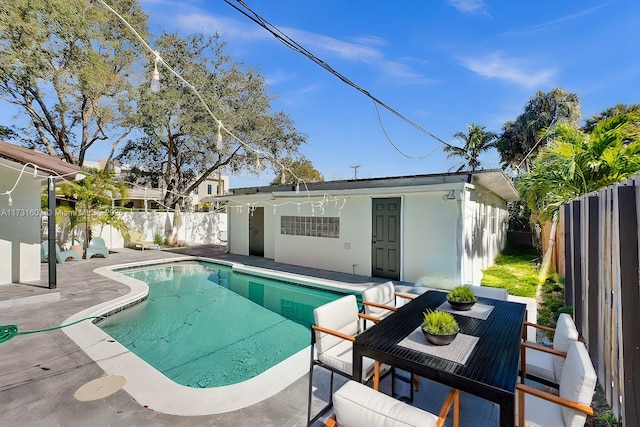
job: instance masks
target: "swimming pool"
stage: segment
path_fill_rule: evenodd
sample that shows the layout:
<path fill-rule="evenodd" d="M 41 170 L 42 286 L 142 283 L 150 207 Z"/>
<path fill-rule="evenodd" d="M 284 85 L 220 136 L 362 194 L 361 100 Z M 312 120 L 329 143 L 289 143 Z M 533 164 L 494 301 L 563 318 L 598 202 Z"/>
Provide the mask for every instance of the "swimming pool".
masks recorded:
<path fill-rule="evenodd" d="M 149 284 L 148 298 L 139 304 L 109 316 L 96 324 L 105 332 L 172 380 L 185 386 L 202 388 L 223 386 L 247 380 L 256 376 L 308 346 L 310 341 L 309 327 L 313 320 L 313 309 L 344 295 L 343 293 L 297 285 L 259 276 L 233 272 L 231 266 L 193 261 L 122 270 L 118 272 Z"/>
<path fill-rule="evenodd" d="M 125 285 L 129 288 L 128 293 L 81 311 L 64 320 L 63 324 L 78 322 L 61 330 L 108 375 L 119 375 L 126 379 L 123 389 L 142 406 L 162 413 L 185 416 L 219 414 L 248 407 L 276 395 L 287 387 L 308 375 L 310 332 L 307 328 L 307 346 L 263 372 L 247 380 L 232 384 L 215 387 L 202 388 L 185 386 L 172 380 L 108 334 L 90 320 L 79 321 L 92 316 L 112 316 L 141 308 L 140 303 L 148 298 L 150 287 L 145 282 L 124 274 L 127 269 L 131 272 L 170 263 L 200 261 L 215 262 L 209 259 L 190 256 L 173 256 L 149 261 L 100 267 L 93 270 L 97 274 Z M 360 293 L 363 285 L 356 285 L 260 268 L 221 260 L 221 269 L 225 266 L 232 270 L 239 281 L 236 287 L 237 293 L 247 297 L 261 294 L 251 290 L 250 282 L 256 283 L 263 279 L 279 279 L 284 283 L 298 283 L 303 287 L 323 289 L 336 294 Z M 265 293 L 265 305 L 288 305 L 277 303 Z M 289 305 L 288 312 L 304 312 L 299 305 Z"/>

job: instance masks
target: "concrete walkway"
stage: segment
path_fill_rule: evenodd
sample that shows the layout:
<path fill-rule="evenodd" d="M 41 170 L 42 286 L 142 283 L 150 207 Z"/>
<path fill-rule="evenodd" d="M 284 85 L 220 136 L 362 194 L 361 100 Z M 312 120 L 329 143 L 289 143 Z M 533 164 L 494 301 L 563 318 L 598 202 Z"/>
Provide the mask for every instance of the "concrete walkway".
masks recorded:
<path fill-rule="evenodd" d="M 174 416 L 153 411 L 142 406 L 122 389 L 100 400 L 84 402 L 73 398 L 76 391 L 90 381 L 104 376 L 105 372 L 59 329 L 52 331 L 16 336 L 0 345 L 0 425 L 33 426 L 113 426 L 117 425 L 156 426 L 305 426 L 307 406 L 307 377 L 303 376 L 278 394 L 248 408 L 222 414 L 202 416 Z M 221 254 L 219 247 L 182 248 L 173 252 L 151 250 L 139 251 L 124 249 L 117 250 L 106 259 L 100 258 L 77 261 L 71 260 L 57 266 L 57 290 L 47 289 L 47 264 L 42 264 L 41 281 L 36 283 L 4 285 L 0 286 L 0 325 L 17 325 L 20 332 L 60 326 L 64 320 L 82 310 L 126 294 L 130 288 L 94 272 L 95 268 L 126 263 L 175 258 L 185 255 L 203 256 L 347 283 L 359 289 L 384 280 L 281 264 L 262 258 Z M 318 383 L 322 392 L 328 376 L 320 374 Z M 485 408 L 488 414 L 496 412 L 489 403 Z M 476 414 L 468 413 L 470 420 Z"/>

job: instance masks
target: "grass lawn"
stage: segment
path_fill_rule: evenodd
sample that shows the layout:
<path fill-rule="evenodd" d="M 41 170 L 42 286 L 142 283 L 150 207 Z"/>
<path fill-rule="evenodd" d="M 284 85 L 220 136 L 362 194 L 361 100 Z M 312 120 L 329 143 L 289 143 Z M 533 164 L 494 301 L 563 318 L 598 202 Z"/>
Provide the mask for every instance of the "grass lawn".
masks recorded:
<path fill-rule="evenodd" d="M 537 267 L 539 256 L 535 249 L 514 251 L 512 250 L 506 250 L 497 257 L 495 265 L 483 271 L 482 285 L 491 287 L 504 288 L 512 295 L 525 297 L 536 298 L 539 276 L 539 271 Z"/>

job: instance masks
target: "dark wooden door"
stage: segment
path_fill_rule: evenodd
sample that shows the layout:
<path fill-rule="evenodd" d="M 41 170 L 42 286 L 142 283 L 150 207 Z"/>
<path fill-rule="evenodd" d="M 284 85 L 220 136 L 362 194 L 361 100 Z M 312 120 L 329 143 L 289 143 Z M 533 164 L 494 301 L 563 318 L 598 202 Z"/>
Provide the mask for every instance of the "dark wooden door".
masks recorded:
<path fill-rule="evenodd" d="M 264 207 L 256 207 L 253 211 L 249 213 L 249 255 L 253 255 L 263 257 L 264 255 Z"/>
<path fill-rule="evenodd" d="M 400 280 L 400 261 L 401 235 L 400 230 L 401 198 L 375 198 L 372 203 L 372 276 L 386 278 L 394 280 Z"/>

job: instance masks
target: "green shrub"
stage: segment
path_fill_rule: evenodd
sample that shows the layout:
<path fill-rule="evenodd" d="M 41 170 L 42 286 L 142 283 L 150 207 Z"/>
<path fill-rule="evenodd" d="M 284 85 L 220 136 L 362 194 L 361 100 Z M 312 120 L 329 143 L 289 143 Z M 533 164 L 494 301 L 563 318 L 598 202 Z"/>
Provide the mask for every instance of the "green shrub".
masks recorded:
<path fill-rule="evenodd" d="M 455 302 L 472 302 L 476 300 L 475 295 L 473 291 L 470 286 L 466 285 L 462 286 L 458 286 L 454 288 L 448 293 L 446 297 L 448 301 Z"/>
<path fill-rule="evenodd" d="M 429 310 L 424 313 L 424 320 L 422 326 L 423 331 L 427 332 L 434 335 L 450 335 L 458 332 L 459 327 L 453 315 L 447 312 Z"/>
<path fill-rule="evenodd" d="M 165 243 L 165 239 L 163 235 L 161 233 L 157 232 L 155 232 L 153 240 L 154 244 L 161 245 L 162 245 Z"/>

